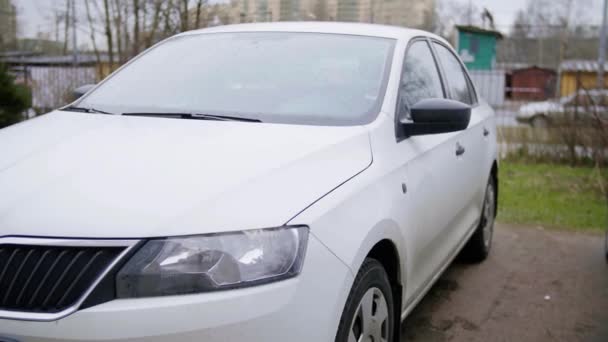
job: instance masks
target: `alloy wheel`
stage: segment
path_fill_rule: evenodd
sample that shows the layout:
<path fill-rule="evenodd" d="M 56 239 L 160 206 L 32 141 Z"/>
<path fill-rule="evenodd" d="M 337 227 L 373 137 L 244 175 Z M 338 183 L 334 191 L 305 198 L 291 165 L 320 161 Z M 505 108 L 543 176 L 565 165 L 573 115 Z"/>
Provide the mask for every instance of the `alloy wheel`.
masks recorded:
<path fill-rule="evenodd" d="M 381 290 L 375 287 L 367 290 L 359 304 L 350 327 L 348 338 L 348 342 L 388 342 L 390 322 L 389 321 L 390 317 L 387 302 Z"/>
<path fill-rule="evenodd" d="M 492 239 L 493 231 L 495 216 L 495 194 L 494 187 L 492 183 L 490 183 L 487 188 L 485 198 L 484 204 L 483 221 L 483 239 L 485 247 L 489 249 Z"/>

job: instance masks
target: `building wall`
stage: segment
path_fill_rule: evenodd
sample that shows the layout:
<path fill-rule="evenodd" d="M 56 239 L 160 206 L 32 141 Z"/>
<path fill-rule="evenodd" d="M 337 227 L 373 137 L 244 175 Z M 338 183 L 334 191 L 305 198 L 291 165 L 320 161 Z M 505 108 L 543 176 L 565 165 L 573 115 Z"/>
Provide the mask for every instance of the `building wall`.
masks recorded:
<path fill-rule="evenodd" d="M 587 89 L 593 89 L 597 88 L 597 73 L 593 72 L 580 72 L 569 71 L 565 72 L 562 72 L 560 83 L 560 93 L 561 97 L 568 96 L 576 92 L 578 88 Z M 604 84 L 608 86 L 608 73 L 604 79 Z M 578 87 L 577 88 L 577 83 L 580 83 Z"/>
<path fill-rule="evenodd" d="M 348 21 L 352 21 L 372 23 L 408 27 L 421 28 L 426 26 L 428 18 L 430 20 L 435 4 L 435 0 L 340 0 L 340 2 L 353 1 L 357 3 L 356 12 L 351 15 Z"/>
<path fill-rule="evenodd" d="M 435 0 L 232 0 L 231 22 L 251 22 L 274 21 L 303 20 L 324 20 L 348 22 L 362 22 L 411 27 L 424 27 L 434 10 Z"/>
<path fill-rule="evenodd" d="M 22 82 L 32 89 L 32 105 L 38 112 L 43 113 L 67 104 L 73 100 L 72 94 L 73 90 L 80 86 L 87 84 L 94 84 L 98 81 L 97 68 L 93 65 L 89 66 L 80 66 L 75 68 L 70 66 L 25 66 L 21 68 L 23 75 L 20 75 Z"/>
<path fill-rule="evenodd" d="M 361 4 L 359 0 L 341 0 L 337 2 L 337 5 L 335 17 L 337 21 L 348 22 L 356 22 L 360 21 Z"/>
<path fill-rule="evenodd" d="M 493 35 L 465 32 L 458 32 L 458 52 L 469 70 L 490 70 L 495 68 L 496 62 L 496 48 L 497 38 Z"/>
<path fill-rule="evenodd" d="M 486 101 L 493 106 L 500 106 L 504 104 L 505 100 L 505 95 L 506 75 L 504 70 L 471 70 L 470 73 L 471 79 L 474 84 L 479 97 Z"/>
<path fill-rule="evenodd" d="M 17 25 L 16 8 L 12 4 L 10 0 L 0 0 L 0 48 L 7 48 L 11 49 L 16 48 L 17 32 Z"/>
<path fill-rule="evenodd" d="M 546 100 L 555 96 L 555 88 L 557 79 L 554 71 L 545 69 L 535 68 L 530 68 L 513 71 L 511 78 L 512 95 L 512 99 L 517 100 L 540 101 Z"/>

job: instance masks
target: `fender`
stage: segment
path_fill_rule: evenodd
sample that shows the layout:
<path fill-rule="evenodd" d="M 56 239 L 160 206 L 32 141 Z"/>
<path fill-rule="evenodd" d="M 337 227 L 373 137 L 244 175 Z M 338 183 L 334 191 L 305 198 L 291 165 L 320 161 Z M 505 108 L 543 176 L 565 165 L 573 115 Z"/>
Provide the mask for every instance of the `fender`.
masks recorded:
<path fill-rule="evenodd" d="M 381 195 L 382 189 L 376 186 L 366 186 L 369 182 L 368 170 L 357 176 L 315 203 L 299 215 L 287 223 L 291 225 L 304 224 L 310 226 L 310 232 L 347 266 L 355 277 L 364 260 L 375 245 L 382 240 L 390 240 L 396 247 L 400 265 L 399 278 L 401 285 L 406 284 L 408 266 L 406 261 L 408 260 L 406 242 L 397 222 L 388 218 L 390 206 L 383 202 L 386 197 Z M 370 204 L 370 198 L 377 200 Z M 405 286 L 403 286 L 402 296 L 404 294 Z"/>

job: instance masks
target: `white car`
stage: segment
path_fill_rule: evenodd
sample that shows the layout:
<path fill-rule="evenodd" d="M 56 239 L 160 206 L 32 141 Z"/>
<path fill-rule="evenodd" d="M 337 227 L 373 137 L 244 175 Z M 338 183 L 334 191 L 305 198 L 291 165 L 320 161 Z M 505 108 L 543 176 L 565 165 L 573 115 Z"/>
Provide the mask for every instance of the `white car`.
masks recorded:
<path fill-rule="evenodd" d="M 555 100 L 529 103 L 521 106 L 517 114 L 516 120 L 521 123 L 526 123 L 537 128 L 544 128 L 561 123 L 569 124 L 571 120 L 576 118 L 576 122 L 596 124 L 596 115 L 603 117 L 606 115 L 606 104 L 608 104 L 608 91 L 604 90 L 592 89 L 590 90 L 581 90 L 568 96 Z"/>
<path fill-rule="evenodd" d="M 492 109 L 478 97 L 465 68 L 447 41 L 426 32 L 386 26 L 332 23 L 267 23 L 218 27 L 179 34 L 146 51 L 69 106 L 0 131 L 0 341 L 292 341 L 397 341 L 402 321 L 461 250 L 478 262 L 490 252 L 497 201 L 497 159 L 495 118 Z"/>

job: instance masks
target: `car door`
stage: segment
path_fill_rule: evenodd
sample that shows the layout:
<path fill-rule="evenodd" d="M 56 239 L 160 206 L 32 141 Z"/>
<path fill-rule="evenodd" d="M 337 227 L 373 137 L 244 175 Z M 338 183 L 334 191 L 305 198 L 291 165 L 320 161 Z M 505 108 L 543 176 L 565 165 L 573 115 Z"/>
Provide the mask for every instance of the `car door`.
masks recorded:
<path fill-rule="evenodd" d="M 456 154 L 457 141 L 461 132 L 406 137 L 397 123 L 397 140 L 395 145 L 398 168 L 394 181 L 403 183 L 406 194 L 404 202 L 399 203 L 401 207 L 400 226 L 409 241 L 407 253 L 408 264 L 405 304 L 409 305 L 429 284 L 453 251 L 455 245 L 453 241 L 455 232 L 463 230 L 459 227 L 455 227 L 454 219 L 457 215 L 460 207 L 461 162 Z M 446 90 L 428 39 L 417 39 L 410 43 L 405 54 L 396 115 L 398 121 L 410 121 L 409 108 L 420 100 L 431 98 L 446 98 Z"/>
<path fill-rule="evenodd" d="M 480 106 L 464 65 L 452 50 L 441 42 L 434 41 L 433 45 L 446 82 L 448 86 L 448 95 L 450 99 L 466 103 L 472 107 L 470 122 L 468 128 L 459 134 L 456 141 L 456 147 L 459 151 L 458 161 L 451 170 L 459 174 L 459 178 L 456 191 L 459 201 L 453 204 L 458 206 L 458 212 L 453 226 L 454 242 L 468 233 L 476 225 L 481 213 L 486 184 L 489 173 L 487 158 L 493 126 L 487 121 L 491 118 L 490 112 Z"/>

